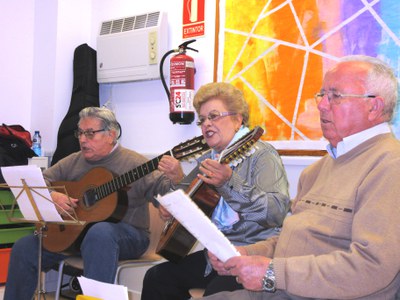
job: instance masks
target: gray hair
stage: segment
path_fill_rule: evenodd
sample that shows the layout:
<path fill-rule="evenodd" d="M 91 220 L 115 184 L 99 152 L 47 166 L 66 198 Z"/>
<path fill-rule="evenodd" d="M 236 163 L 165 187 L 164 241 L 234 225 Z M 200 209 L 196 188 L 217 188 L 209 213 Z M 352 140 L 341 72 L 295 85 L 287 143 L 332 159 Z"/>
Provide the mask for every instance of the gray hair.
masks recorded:
<path fill-rule="evenodd" d="M 219 99 L 223 101 L 229 111 L 239 113 L 243 118 L 242 124 L 248 127 L 249 113 L 249 108 L 247 103 L 241 90 L 229 83 L 223 82 L 212 82 L 214 83 L 209 83 L 202 86 L 200 88 L 195 94 L 193 104 L 198 115 L 201 105 L 208 101 L 212 99 Z"/>
<path fill-rule="evenodd" d="M 107 108 L 101 107 L 86 107 L 80 111 L 79 115 L 80 121 L 79 119 L 78 125 L 78 127 L 82 119 L 87 118 L 94 118 L 99 119 L 101 123 L 103 128 L 108 131 L 110 130 L 114 130 L 116 132 L 116 136 L 114 141 L 114 145 L 116 143 L 118 138 L 120 137 L 121 131 L 120 125 L 116 119 L 115 115 L 112 111 Z"/>
<path fill-rule="evenodd" d="M 363 55 L 349 55 L 351 56 L 346 56 L 341 59 L 340 62 L 354 61 L 358 61 L 362 62 L 367 63 L 370 67 L 366 82 L 366 93 L 374 95 L 381 96 L 384 100 L 384 113 L 387 117 L 386 121 L 390 121 L 392 118 L 396 107 L 398 96 L 398 82 L 396 77 L 392 68 L 380 59 L 374 57 Z"/>

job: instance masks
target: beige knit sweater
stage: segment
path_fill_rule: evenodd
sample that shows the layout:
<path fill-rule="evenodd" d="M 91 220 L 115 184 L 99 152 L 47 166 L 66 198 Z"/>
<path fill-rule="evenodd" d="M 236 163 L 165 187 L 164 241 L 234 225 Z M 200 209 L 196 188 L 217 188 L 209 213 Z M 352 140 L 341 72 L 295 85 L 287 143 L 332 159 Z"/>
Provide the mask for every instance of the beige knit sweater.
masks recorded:
<path fill-rule="evenodd" d="M 327 155 L 317 162 L 305 169 L 300 178 L 292 216 L 286 218 L 279 240 L 272 239 L 247 247 L 249 253 L 274 257 L 274 265 L 278 289 L 284 290 L 287 294 L 310 298 L 333 299 L 394 299 L 394 295 L 400 286 L 400 144 L 391 134 L 381 134 L 361 144 L 336 160 Z"/>

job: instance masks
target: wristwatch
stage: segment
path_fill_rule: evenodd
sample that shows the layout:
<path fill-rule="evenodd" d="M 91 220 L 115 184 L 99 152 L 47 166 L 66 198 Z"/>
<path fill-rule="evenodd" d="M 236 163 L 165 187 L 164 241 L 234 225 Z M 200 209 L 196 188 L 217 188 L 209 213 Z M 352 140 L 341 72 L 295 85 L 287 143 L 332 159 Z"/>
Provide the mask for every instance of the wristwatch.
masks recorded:
<path fill-rule="evenodd" d="M 273 261 L 271 260 L 264 276 L 262 280 L 262 283 L 263 291 L 270 292 L 274 292 L 276 291 L 276 287 L 275 274 L 273 266 Z"/>

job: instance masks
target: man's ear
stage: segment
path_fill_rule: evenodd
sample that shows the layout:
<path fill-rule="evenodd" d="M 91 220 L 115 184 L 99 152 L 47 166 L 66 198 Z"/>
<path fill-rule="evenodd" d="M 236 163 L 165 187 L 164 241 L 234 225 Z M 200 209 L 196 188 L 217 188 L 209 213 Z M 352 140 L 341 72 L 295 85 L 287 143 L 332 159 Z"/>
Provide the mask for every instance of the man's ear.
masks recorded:
<path fill-rule="evenodd" d="M 116 141 L 116 137 L 117 133 L 116 130 L 111 130 L 110 129 L 109 134 L 111 138 L 111 140 L 113 143 L 115 139 Z"/>
<path fill-rule="evenodd" d="M 372 121 L 382 118 L 384 115 L 384 109 L 385 105 L 384 100 L 382 97 L 378 96 L 376 97 L 371 99 L 370 101 L 369 120 Z"/>

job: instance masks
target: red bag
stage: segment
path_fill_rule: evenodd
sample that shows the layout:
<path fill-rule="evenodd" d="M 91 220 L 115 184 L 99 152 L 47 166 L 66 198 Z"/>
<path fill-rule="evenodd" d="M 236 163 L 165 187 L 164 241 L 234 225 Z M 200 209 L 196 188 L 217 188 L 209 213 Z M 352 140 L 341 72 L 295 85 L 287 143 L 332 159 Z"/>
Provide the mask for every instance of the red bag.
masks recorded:
<path fill-rule="evenodd" d="M 32 141 L 30 132 L 25 130 L 21 125 L 7 125 L 3 123 L 0 127 L 0 137 L 2 136 L 6 137 L 13 136 L 21 140 L 22 141 L 30 148 L 32 147 Z"/>

